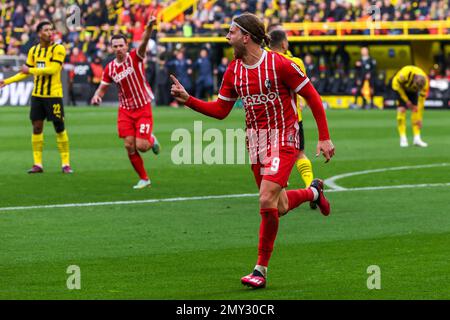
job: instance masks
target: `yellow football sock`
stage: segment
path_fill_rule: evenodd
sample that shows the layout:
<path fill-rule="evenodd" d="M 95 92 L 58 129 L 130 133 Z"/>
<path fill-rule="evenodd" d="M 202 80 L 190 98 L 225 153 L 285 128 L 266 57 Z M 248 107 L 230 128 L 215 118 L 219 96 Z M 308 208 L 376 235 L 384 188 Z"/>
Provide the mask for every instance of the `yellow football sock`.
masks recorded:
<path fill-rule="evenodd" d="M 421 118 L 419 113 L 417 112 L 412 112 L 411 117 L 412 129 L 414 137 L 415 136 L 420 136 L 421 130 L 421 126 L 416 123 L 419 121 L 421 121 Z"/>
<path fill-rule="evenodd" d="M 313 179 L 313 176 L 312 165 L 310 160 L 306 158 L 307 159 L 298 159 L 296 162 L 296 166 L 299 173 L 307 188 L 308 187 L 309 187 Z"/>
<path fill-rule="evenodd" d="M 60 153 L 62 166 L 69 165 L 70 165 L 69 156 L 69 141 L 68 136 L 66 130 L 56 134 L 56 139 L 59 152 Z"/>
<path fill-rule="evenodd" d="M 397 112 L 397 122 L 398 132 L 400 136 L 406 136 L 406 113 L 404 112 Z"/>
<path fill-rule="evenodd" d="M 32 134 L 32 145 L 33 157 L 34 165 L 38 165 L 42 167 L 42 157 L 43 145 L 44 137 L 43 133 L 39 133 L 41 134 Z"/>

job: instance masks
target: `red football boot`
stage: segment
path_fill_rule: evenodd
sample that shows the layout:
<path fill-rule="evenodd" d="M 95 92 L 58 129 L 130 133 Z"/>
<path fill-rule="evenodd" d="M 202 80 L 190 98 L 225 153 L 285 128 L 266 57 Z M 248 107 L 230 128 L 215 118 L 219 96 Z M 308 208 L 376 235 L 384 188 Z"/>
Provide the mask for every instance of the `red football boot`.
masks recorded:
<path fill-rule="evenodd" d="M 254 275 L 253 273 L 251 274 L 250 274 L 241 278 L 241 282 L 242 284 L 255 289 L 261 288 L 265 288 L 266 284 L 266 278 L 261 275 L 262 276 Z"/>
<path fill-rule="evenodd" d="M 323 181 L 320 179 L 314 179 L 312 182 L 310 187 L 314 188 L 318 191 L 319 195 L 317 199 L 318 200 L 313 201 L 319 208 L 322 214 L 326 216 L 328 216 L 329 215 L 331 210 L 329 201 L 328 201 L 324 195 L 323 190 Z"/>

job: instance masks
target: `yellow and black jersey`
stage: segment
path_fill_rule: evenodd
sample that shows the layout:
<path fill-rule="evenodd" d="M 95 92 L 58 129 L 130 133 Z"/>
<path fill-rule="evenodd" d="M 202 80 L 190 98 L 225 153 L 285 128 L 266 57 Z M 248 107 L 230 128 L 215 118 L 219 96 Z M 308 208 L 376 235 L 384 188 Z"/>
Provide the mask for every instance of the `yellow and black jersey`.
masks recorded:
<path fill-rule="evenodd" d="M 410 65 L 402 68 L 394 77 L 392 81 L 392 89 L 398 92 L 401 97 L 404 101 L 408 101 L 407 93 L 415 93 L 419 94 L 419 98 L 425 99 L 427 95 L 429 88 L 429 83 L 428 78 L 425 72 L 421 69 L 415 66 Z M 413 82 L 415 75 L 422 75 L 425 79 L 425 84 L 423 88 L 420 92 L 416 85 Z"/>
<path fill-rule="evenodd" d="M 61 80 L 61 72 L 66 54 L 65 47 L 60 44 L 54 44 L 44 48 L 39 44 L 34 46 L 29 50 L 26 64 L 30 69 L 30 74 L 34 74 L 34 87 L 32 95 L 38 97 L 63 97 L 63 90 Z"/>
<path fill-rule="evenodd" d="M 304 63 L 301 58 L 300 58 L 293 56 L 289 50 L 286 54 L 282 54 L 283 56 L 292 61 L 298 66 L 299 66 L 302 72 L 306 75 L 307 75 L 305 65 L 304 67 Z M 297 95 L 296 98 L 296 103 L 298 116 L 298 120 L 299 122 L 302 121 L 302 112 L 300 100 L 300 96 Z"/>

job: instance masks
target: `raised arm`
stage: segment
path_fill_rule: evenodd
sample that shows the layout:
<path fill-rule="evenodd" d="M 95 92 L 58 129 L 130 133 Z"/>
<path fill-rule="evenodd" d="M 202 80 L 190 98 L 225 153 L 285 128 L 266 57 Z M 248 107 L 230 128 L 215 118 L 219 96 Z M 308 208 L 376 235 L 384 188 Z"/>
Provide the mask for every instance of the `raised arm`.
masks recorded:
<path fill-rule="evenodd" d="M 156 23 L 156 17 L 152 14 L 146 26 L 141 43 L 138 48 L 137 54 L 143 59 L 145 58 L 146 50 L 148 43 L 149 39 L 150 39 L 153 28 Z"/>

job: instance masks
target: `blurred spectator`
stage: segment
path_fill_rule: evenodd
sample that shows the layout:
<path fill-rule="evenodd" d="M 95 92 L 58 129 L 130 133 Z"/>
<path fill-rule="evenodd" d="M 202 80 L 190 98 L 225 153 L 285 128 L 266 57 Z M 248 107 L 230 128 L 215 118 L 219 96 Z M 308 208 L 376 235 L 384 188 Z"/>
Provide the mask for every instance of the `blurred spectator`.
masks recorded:
<path fill-rule="evenodd" d="M 134 25 L 129 30 L 129 31 L 131 35 L 133 47 L 137 47 L 140 43 L 142 39 L 143 34 L 145 29 L 145 24 L 143 24 L 139 21 L 136 21 Z"/>
<path fill-rule="evenodd" d="M 70 59 L 69 60 L 71 64 L 82 63 L 87 62 L 87 60 L 86 56 L 78 47 L 74 47 L 70 55 Z"/>
<path fill-rule="evenodd" d="M 310 54 L 306 54 L 304 58 L 304 63 L 307 75 L 311 81 L 314 86 L 317 86 L 317 83 L 319 79 L 319 75 L 318 68 L 316 64 L 314 64 L 312 56 Z"/>
<path fill-rule="evenodd" d="M 83 33 L 84 37 L 82 45 L 80 49 L 81 49 L 84 54 L 88 57 L 92 57 L 98 55 L 97 52 L 96 44 L 92 38 L 92 33 L 87 31 Z"/>
<path fill-rule="evenodd" d="M 388 15 L 388 20 L 394 20 L 395 16 L 395 8 L 393 4 L 392 5 L 391 0 L 384 0 L 383 3 L 383 4 L 380 9 L 380 13 L 382 16 L 386 14 Z"/>
<path fill-rule="evenodd" d="M 170 60 L 167 65 L 169 72 L 173 73 L 184 87 L 188 93 L 192 94 L 193 85 L 192 84 L 192 63 L 190 59 L 186 59 L 182 50 L 178 50 L 180 51 L 176 52 L 175 59 Z"/>
<path fill-rule="evenodd" d="M 224 75 L 229 63 L 229 61 L 227 57 L 222 57 L 221 62 L 218 66 L 217 69 L 214 70 L 214 74 L 216 74 L 217 78 L 216 86 L 215 91 L 218 91 L 219 87 L 220 88 L 223 78 Z"/>
<path fill-rule="evenodd" d="M 349 68 L 350 58 L 350 57 L 349 53 L 345 50 L 345 46 L 343 44 L 339 44 L 336 50 L 333 55 L 333 60 L 335 64 L 335 69 L 342 71 L 347 72 Z"/>
<path fill-rule="evenodd" d="M 18 4 L 11 19 L 13 26 L 13 27 L 17 27 L 20 28 L 24 26 L 26 22 L 24 8 L 22 4 Z"/>
<path fill-rule="evenodd" d="M 156 103 L 159 105 L 169 105 L 171 101 L 170 88 L 169 76 L 169 72 L 166 66 L 166 63 L 164 59 L 158 60 L 157 69 L 156 84 L 157 84 L 156 88 L 157 94 Z"/>
<path fill-rule="evenodd" d="M 6 53 L 6 47 L 3 36 L 4 35 L 0 34 L 0 55 L 5 55 Z"/>
<path fill-rule="evenodd" d="M 90 64 L 90 69 L 88 73 L 89 91 L 89 93 L 87 101 L 87 105 L 91 105 L 91 98 L 92 98 L 102 79 L 103 68 L 100 57 L 95 57 L 91 63 Z"/>

